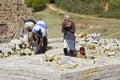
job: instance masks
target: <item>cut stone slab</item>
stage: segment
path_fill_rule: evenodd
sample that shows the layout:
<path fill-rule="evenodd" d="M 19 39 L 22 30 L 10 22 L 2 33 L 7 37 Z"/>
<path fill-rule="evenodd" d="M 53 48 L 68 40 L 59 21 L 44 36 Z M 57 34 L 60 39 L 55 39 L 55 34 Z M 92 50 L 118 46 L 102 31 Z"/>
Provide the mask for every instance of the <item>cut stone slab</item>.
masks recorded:
<path fill-rule="evenodd" d="M 69 57 L 63 56 L 63 58 L 69 58 L 76 63 L 80 64 L 79 65 L 78 67 L 71 69 L 57 70 L 53 67 L 57 65 L 51 62 L 48 63 L 48 62 L 43 61 L 44 55 L 43 53 L 43 55 L 27 56 L 22 57 L 18 56 L 11 56 L 7 58 L 0 59 L 0 77 L 1 79 L 5 79 L 8 78 L 10 80 L 43 80 L 92 80 L 97 79 L 101 80 L 108 79 L 115 77 L 119 79 L 120 79 L 120 59 L 118 58 L 113 58 L 115 57 L 109 58 L 105 57 L 107 58 L 98 57 L 98 58 L 93 60 L 89 59 L 84 59 Z M 94 62 L 94 61 L 96 61 L 95 65 Z M 104 58 L 104 62 L 103 60 Z"/>

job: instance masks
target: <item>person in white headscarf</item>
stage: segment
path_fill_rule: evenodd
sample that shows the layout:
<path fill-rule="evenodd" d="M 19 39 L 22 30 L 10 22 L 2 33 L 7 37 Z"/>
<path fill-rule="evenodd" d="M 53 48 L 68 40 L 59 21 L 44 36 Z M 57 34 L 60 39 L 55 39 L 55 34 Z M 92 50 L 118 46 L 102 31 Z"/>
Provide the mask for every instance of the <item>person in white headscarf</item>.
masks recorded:
<path fill-rule="evenodd" d="M 23 35 L 23 39 L 26 41 L 28 41 L 30 33 L 31 31 L 32 33 L 32 30 L 36 23 L 35 20 L 34 20 L 30 18 L 26 20 L 24 20 L 25 24 L 24 22 Z"/>
<path fill-rule="evenodd" d="M 74 56 L 75 48 L 75 34 L 74 36 L 75 30 L 75 26 L 74 22 L 70 20 L 70 15 L 66 15 L 65 14 L 64 19 L 62 26 L 62 30 L 61 28 L 62 33 L 64 33 L 63 39 L 64 41 L 64 45 L 63 50 L 65 55 L 67 55 Z M 69 51 L 68 49 L 69 47 Z"/>
<path fill-rule="evenodd" d="M 43 20 L 39 20 L 41 21 L 38 21 L 32 30 L 32 35 L 30 39 L 29 40 L 29 41 L 31 45 L 33 40 L 34 40 L 36 44 L 35 43 L 36 47 L 36 54 L 42 53 L 46 53 L 45 52 L 47 49 L 47 41 L 48 43 L 47 36 L 47 28 L 46 24 Z"/>

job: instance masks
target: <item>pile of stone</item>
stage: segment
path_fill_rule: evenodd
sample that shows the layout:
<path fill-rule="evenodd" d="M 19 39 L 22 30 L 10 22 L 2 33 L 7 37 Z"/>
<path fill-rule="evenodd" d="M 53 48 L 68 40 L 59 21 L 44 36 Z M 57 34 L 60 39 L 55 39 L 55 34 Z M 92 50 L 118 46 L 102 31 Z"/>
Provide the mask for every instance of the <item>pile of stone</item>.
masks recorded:
<path fill-rule="evenodd" d="M 50 62 L 55 63 L 51 66 L 55 66 L 53 67 L 57 70 L 62 70 L 69 69 L 73 69 L 77 67 L 78 66 L 77 62 L 76 64 L 74 60 L 73 62 L 70 57 L 64 57 L 63 55 L 53 54 L 49 55 L 48 53 L 45 53 L 45 58 L 44 58 L 46 62 Z M 55 64 L 56 65 L 54 65 L 54 64 Z"/>
<path fill-rule="evenodd" d="M 16 39 L 11 40 L 8 44 L 2 44 L 2 48 L 0 48 L 0 53 L 4 52 L 5 54 L 5 51 L 10 54 L 13 54 L 13 55 L 12 55 L 6 58 L 1 58 L 0 61 L 0 79 L 3 80 L 46 80 L 119 80 L 120 78 L 120 58 L 118 55 L 117 57 L 113 55 L 110 54 L 110 57 L 108 57 L 108 54 L 104 52 L 105 53 L 100 53 L 98 54 L 94 52 L 95 53 L 88 53 L 91 52 L 96 51 L 98 47 L 104 46 L 108 45 L 108 42 L 105 42 L 106 39 L 102 39 L 100 35 L 101 34 L 95 34 L 97 33 L 91 34 L 83 33 L 81 37 L 79 33 L 79 36 L 78 41 L 80 41 L 77 45 L 78 47 L 83 46 L 87 49 L 86 50 L 87 55 L 90 55 L 95 56 L 95 59 L 87 59 L 77 58 L 73 57 L 65 56 L 61 53 L 63 48 L 62 47 L 62 39 L 49 39 L 49 44 L 47 44 L 53 48 L 49 50 L 48 49 L 47 53 L 39 55 L 29 56 L 20 56 L 14 55 L 14 54 L 22 55 L 32 55 L 32 48 L 30 49 L 28 49 L 29 44 L 22 38 Z M 108 39 L 112 43 L 120 45 L 119 44 L 119 40 L 115 39 Z M 117 50 L 115 51 L 120 51 L 118 50 Z M 1 43 L 0 45 L 1 47 Z"/>
<path fill-rule="evenodd" d="M 36 53 L 34 52 L 35 48 L 34 47 L 30 47 L 29 49 L 29 43 L 25 41 L 21 36 L 19 39 L 15 39 L 11 40 L 8 44 L 1 44 L 0 51 L 0 58 L 8 57 L 8 56 L 17 54 L 21 56 L 26 55 L 24 56 L 33 55 Z"/>
<path fill-rule="evenodd" d="M 85 32 L 83 33 L 77 33 L 76 35 L 78 39 L 78 41 L 80 45 L 81 46 L 85 47 L 88 54 L 91 55 L 96 55 L 97 57 L 97 55 L 112 56 L 120 56 L 120 41 L 117 39 L 116 38 L 112 39 L 113 38 L 110 39 L 106 38 L 106 39 L 101 37 L 101 34 L 99 33 L 94 33 L 88 34 Z"/>
<path fill-rule="evenodd" d="M 31 13 L 30 9 L 27 8 L 24 2 L 24 0 L 0 0 L 0 25 L 5 24 L 9 27 L 8 28 L 7 34 L 1 36 L 2 40 L 1 42 L 0 40 L 1 44 L 3 42 L 9 41 L 10 38 L 14 38 L 14 37 L 16 38 L 17 36 L 17 38 L 21 35 L 22 31 L 22 27 L 24 23 L 24 20 L 22 19 L 27 19 L 30 15 L 31 17 Z"/>
<path fill-rule="evenodd" d="M 65 56 L 61 56 L 61 58 L 58 63 L 57 63 L 46 61 L 45 55 L 38 55 L 34 56 L 25 57 L 13 56 L 5 59 L 1 59 L 0 62 L 0 76 L 1 80 L 9 79 L 10 80 L 110 80 L 119 80 L 120 78 L 120 59 L 118 58 L 99 57 L 93 60 L 89 59 L 82 59 Z M 77 66 L 74 65 L 77 64 Z"/>

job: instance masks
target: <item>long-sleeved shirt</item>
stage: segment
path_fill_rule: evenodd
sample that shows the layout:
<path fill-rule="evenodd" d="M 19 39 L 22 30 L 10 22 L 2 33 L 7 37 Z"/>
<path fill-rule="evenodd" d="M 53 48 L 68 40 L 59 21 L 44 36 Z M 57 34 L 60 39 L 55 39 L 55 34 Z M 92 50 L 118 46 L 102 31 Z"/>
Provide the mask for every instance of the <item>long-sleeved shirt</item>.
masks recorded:
<path fill-rule="evenodd" d="M 47 28 L 45 22 L 41 20 L 42 21 L 38 21 L 32 31 L 32 32 L 36 34 L 39 30 L 41 31 L 42 35 L 43 36 L 47 36 Z"/>
<path fill-rule="evenodd" d="M 66 22 L 65 20 L 62 25 L 62 33 L 64 33 L 64 39 L 70 40 L 74 40 L 75 38 L 75 34 L 74 36 L 75 30 L 75 26 L 74 22 L 68 21 Z"/>

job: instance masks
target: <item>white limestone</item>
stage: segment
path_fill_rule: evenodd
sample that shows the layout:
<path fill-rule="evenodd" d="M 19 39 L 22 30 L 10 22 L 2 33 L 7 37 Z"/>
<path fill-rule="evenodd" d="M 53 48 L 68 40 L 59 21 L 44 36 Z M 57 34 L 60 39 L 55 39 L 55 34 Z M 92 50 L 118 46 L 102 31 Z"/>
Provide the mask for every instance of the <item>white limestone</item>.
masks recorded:
<path fill-rule="evenodd" d="M 53 39 L 55 40 L 49 39 L 50 43 L 47 45 L 52 47 L 45 53 L 48 53 L 49 57 L 53 57 L 53 61 L 46 61 L 46 58 L 44 54 L 39 55 L 25 56 L 11 55 L 8 57 L 4 58 L 0 58 L 0 80 L 96 80 L 119 80 L 120 78 L 120 54 L 119 47 L 115 44 L 119 42 L 119 39 L 116 43 L 114 40 L 115 39 L 102 39 L 99 35 L 99 39 L 96 37 L 95 36 L 97 36 L 97 34 L 93 34 L 94 38 L 92 39 L 97 41 L 100 42 L 96 44 L 95 41 L 90 40 L 92 41 L 89 42 L 89 37 L 87 41 L 83 39 L 81 40 L 86 43 L 82 45 L 85 45 L 86 51 L 87 56 L 93 56 L 96 58 L 94 59 L 89 59 L 91 58 L 85 59 L 78 58 L 65 56 L 63 55 L 62 40 L 63 39 Z M 80 45 L 81 46 L 80 42 L 76 43 L 76 49 L 79 49 Z M 31 51 L 27 49 L 28 50 L 25 50 L 26 53 L 30 53 Z M 5 45 L 5 47 L 8 46 L 4 44 L 1 46 Z M 24 53 L 24 48 L 23 51 L 22 53 Z M 90 47 L 93 46 L 94 44 L 94 47 Z M 24 41 L 21 42 L 24 43 Z M 78 39 L 80 40 L 82 39 Z M 88 46 L 89 44 L 89 48 Z"/>

